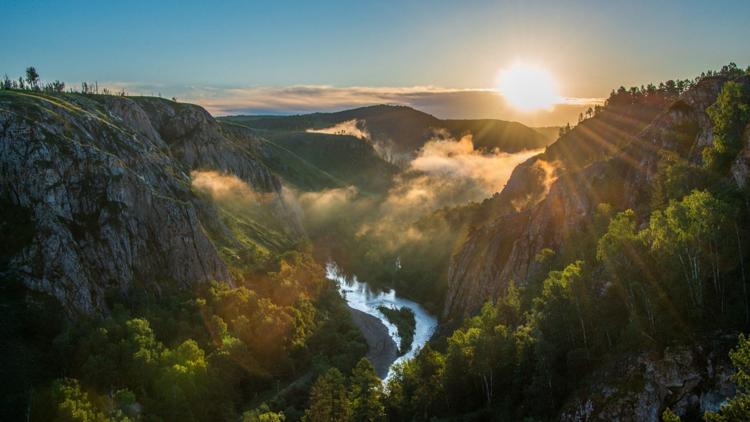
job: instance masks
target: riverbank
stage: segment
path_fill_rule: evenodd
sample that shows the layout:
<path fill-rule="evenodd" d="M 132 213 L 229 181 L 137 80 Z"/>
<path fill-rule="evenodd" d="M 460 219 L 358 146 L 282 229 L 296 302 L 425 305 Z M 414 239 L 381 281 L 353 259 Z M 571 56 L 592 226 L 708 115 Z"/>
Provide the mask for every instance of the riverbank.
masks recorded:
<path fill-rule="evenodd" d="M 368 352 L 367 357 L 373 365 L 378 376 L 383 379 L 387 376 L 390 366 L 398 358 L 398 346 L 390 335 L 387 328 L 378 318 L 356 309 L 349 307 L 350 312 L 353 320 L 364 336 L 368 345 Z"/>

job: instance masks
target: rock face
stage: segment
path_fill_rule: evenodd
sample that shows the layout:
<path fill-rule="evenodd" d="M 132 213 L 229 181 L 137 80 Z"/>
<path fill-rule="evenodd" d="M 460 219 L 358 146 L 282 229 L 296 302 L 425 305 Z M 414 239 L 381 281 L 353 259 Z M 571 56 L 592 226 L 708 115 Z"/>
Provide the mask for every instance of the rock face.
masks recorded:
<path fill-rule="evenodd" d="M 212 117 L 201 108 L 153 98 L 133 98 L 68 94 L 49 96 L 30 92 L 4 91 L 0 94 L 0 200 L 3 206 L 28 216 L 32 229 L 27 241 L 3 257 L 2 276 L 19 278 L 28 288 L 54 295 L 71 315 L 107 311 L 107 296 L 142 289 L 154 294 L 173 288 L 187 288 L 194 284 L 210 280 L 231 281 L 231 276 L 205 232 L 196 208 L 199 202 L 190 191 L 190 170 L 200 168 L 235 174 L 257 190 L 279 193 L 280 182 L 245 149 L 223 137 Z"/>
<path fill-rule="evenodd" d="M 720 77 L 704 79 L 676 100 L 657 102 L 639 109 L 614 108 L 586 121 L 548 147 L 545 153 L 532 158 L 517 168 L 503 191 L 484 204 L 483 220 L 478 221 L 462 247 L 454 257 L 449 270 L 449 287 L 443 312 L 443 319 L 459 318 L 478 310 L 485 300 L 498 298 L 511 281 L 521 285 L 544 270 L 535 258 L 545 247 L 559 252 L 567 240 L 590 230 L 599 203 L 609 203 L 615 210 L 627 208 L 637 209 L 647 203 L 647 188 L 655 174 L 660 150 L 669 150 L 695 161 L 700 159 L 700 151 L 713 140 L 711 123 L 705 111 L 715 100 L 725 80 Z M 744 183 L 748 169 L 747 153 L 743 151 L 733 168 L 738 184 Z M 739 82 L 750 85 L 746 77 Z"/>
<path fill-rule="evenodd" d="M 569 399 L 557 419 L 561 421 L 659 421 L 665 408 L 670 407 L 676 414 L 699 420 L 705 411 L 717 411 L 722 402 L 736 393 L 731 377 L 734 371 L 726 356 L 726 350 L 716 350 L 709 352 L 699 347 L 695 348 L 666 349 L 663 354 L 642 354 L 624 357 L 604 365 L 588 377 L 585 383 L 586 389 L 573 394 Z"/>
<path fill-rule="evenodd" d="M 377 374 L 381 379 L 385 379 L 388 374 L 391 364 L 398 358 L 398 346 L 389 334 L 387 329 L 380 320 L 368 314 L 353 308 L 349 308 L 352 320 L 362 333 L 367 341 L 368 347 L 368 351 L 367 358 L 372 364 Z"/>
<path fill-rule="evenodd" d="M 282 187 L 279 179 L 274 176 L 253 156 L 253 152 L 246 146 L 232 140 L 221 132 L 220 126 L 206 110 L 196 105 L 167 102 L 157 98 L 142 97 L 134 99 L 138 105 L 147 111 L 151 124 L 166 143 L 173 157 L 188 169 L 213 169 L 225 173 L 233 174 L 249 183 L 256 190 L 271 192 L 279 191 Z"/>

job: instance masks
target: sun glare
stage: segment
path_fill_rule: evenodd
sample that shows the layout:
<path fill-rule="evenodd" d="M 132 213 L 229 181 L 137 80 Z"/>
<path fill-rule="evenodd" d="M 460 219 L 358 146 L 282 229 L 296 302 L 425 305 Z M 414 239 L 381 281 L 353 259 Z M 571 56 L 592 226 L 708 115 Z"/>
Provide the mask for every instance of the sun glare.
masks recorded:
<path fill-rule="evenodd" d="M 531 111 L 550 108 L 560 100 L 557 91 L 554 80 L 548 72 L 541 68 L 521 63 L 517 63 L 508 68 L 500 70 L 497 77 L 497 91 L 514 107 L 523 111 Z"/>

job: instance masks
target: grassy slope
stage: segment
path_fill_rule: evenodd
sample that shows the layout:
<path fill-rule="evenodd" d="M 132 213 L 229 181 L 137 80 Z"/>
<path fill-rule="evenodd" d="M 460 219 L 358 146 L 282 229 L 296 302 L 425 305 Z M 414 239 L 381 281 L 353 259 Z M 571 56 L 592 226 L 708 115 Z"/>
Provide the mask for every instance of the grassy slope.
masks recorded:
<path fill-rule="evenodd" d="M 354 137 L 301 132 L 277 131 L 251 129 L 232 121 L 221 120 L 223 127 L 229 132 L 233 133 L 233 137 L 237 142 L 255 143 L 255 148 L 259 150 L 256 156 L 270 169 L 288 183 L 302 191 L 316 191 L 353 185 L 366 193 L 378 193 L 387 189 L 393 176 L 398 169 L 380 158 L 370 144 Z"/>

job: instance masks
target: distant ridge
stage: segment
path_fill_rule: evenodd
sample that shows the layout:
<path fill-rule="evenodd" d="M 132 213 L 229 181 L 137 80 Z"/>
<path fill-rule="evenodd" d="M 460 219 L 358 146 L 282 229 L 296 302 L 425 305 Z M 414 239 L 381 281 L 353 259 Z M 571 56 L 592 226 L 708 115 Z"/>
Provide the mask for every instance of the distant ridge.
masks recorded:
<path fill-rule="evenodd" d="M 374 142 L 388 143 L 395 154 L 411 154 L 435 136 L 436 130 L 446 130 L 451 137 L 459 137 L 468 134 L 472 134 L 475 146 L 484 150 L 498 150 L 509 153 L 544 147 L 554 141 L 556 137 L 548 131 L 539 131 L 519 123 L 490 119 L 445 120 L 407 106 L 381 104 L 336 112 L 325 113 L 321 112 L 288 116 L 242 115 L 219 117 L 220 121 L 236 123 L 253 129 L 280 132 L 303 132 L 309 129 L 325 129 L 347 121 L 355 120 L 362 123 Z"/>

